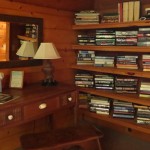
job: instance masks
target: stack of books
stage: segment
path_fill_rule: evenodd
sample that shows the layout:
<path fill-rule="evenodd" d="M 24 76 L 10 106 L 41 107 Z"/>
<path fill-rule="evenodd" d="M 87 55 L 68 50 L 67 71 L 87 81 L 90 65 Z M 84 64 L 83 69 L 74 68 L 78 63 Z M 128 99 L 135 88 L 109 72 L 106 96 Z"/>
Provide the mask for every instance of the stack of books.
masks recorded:
<path fill-rule="evenodd" d="M 111 100 L 108 98 L 97 96 L 93 96 L 90 101 L 89 104 L 89 108 L 91 112 L 96 112 L 94 113 L 105 115 L 109 115 L 110 109 L 110 104 Z"/>
<path fill-rule="evenodd" d="M 124 77 L 116 77 L 115 82 L 115 91 L 118 93 L 137 93 L 138 78 L 137 80 L 137 78 L 133 78 L 129 77 L 128 78 Z"/>
<path fill-rule="evenodd" d="M 134 106 L 137 110 L 137 114 L 136 121 L 138 124 L 146 124 L 150 125 L 150 107 L 148 106 L 138 105 L 134 105 Z"/>
<path fill-rule="evenodd" d="M 144 28 L 139 28 L 138 35 L 138 40 L 137 45 L 140 46 L 150 46 L 150 28 L 148 28 L 142 27 Z"/>
<path fill-rule="evenodd" d="M 142 56 L 142 65 L 143 71 L 150 71 L 150 55 L 146 54 L 145 54 L 143 55 Z"/>
<path fill-rule="evenodd" d="M 99 29 L 97 30 L 96 31 L 96 40 L 95 38 L 96 42 L 96 45 L 100 45 L 105 46 L 103 45 L 107 46 L 111 45 L 115 45 L 115 31 L 113 30 L 103 30 Z"/>
<path fill-rule="evenodd" d="M 132 31 L 134 30 L 130 31 L 118 31 L 114 32 L 116 33 L 116 45 L 117 45 L 124 46 L 122 45 L 127 46 L 136 46 L 137 44 L 137 39 L 138 31 Z"/>
<path fill-rule="evenodd" d="M 114 88 L 114 76 L 105 74 L 96 74 L 94 79 L 95 83 L 95 88 L 98 89 L 113 90 Z"/>
<path fill-rule="evenodd" d="M 113 103 L 113 115 L 111 116 L 119 118 L 131 119 L 134 119 L 135 115 L 135 109 L 132 103 L 130 102 L 125 102 L 117 100 L 114 100 Z"/>
<path fill-rule="evenodd" d="M 136 55 L 133 56 L 129 55 L 123 55 L 121 56 L 117 56 L 116 61 L 116 66 L 117 68 L 128 69 L 138 69 L 138 56 Z"/>
<path fill-rule="evenodd" d="M 82 24 L 80 25 L 85 24 L 99 24 L 100 20 L 99 17 L 100 19 L 99 15 L 100 17 L 100 13 L 95 11 L 96 10 L 85 10 L 75 13 L 75 21 L 74 21 L 76 25 L 79 25 Z"/>
<path fill-rule="evenodd" d="M 139 97 L 143 97 L 150 98 L 150 82 L 142 81 L 140 86 Z"/>
<path fill-rule="evenodd" d="M 112 56 L 95 56 L 94 65 L 97 67 L 114 67 L 114 57 Z"/>
<path fill-rule="evenodd" d="M 101 18 L 101 23 L 114 23 L 119 21 L 118 14 L 119 13 L 104 13 L 102 19 Z"/>
<path fill-rule="evenodd" d="M 79 50 L 77 58 L 77 65 L 94 65 L 95 55 L 95 51 L 87 51 Z"/>
<path fill-rule="evenodd" d="M 25 27 L 25 36 L 33 38 L 37 38 L 38 34 L 38 26 L 34 24 L 26 24 Z"/>
<path fill-rule="evenodd" d="M 89 73 L 77 73 L 75 76 L 75 85 L 79 87 L 94 87 L 94 79 L 93 75 L 92 75 Z"/>
<path fill-rule="evenodd" d="M 89 107 L 89 103 L 91 96 L 89 93 L 79 92 L 78 97 L 78 107 L 81 108 L 88 108 Z"/>
<path fill-rule="evenodd" d="M 79 34 L 77 37 L 77 41 L 79 45 L 95 45 L 95 34 Z"/>

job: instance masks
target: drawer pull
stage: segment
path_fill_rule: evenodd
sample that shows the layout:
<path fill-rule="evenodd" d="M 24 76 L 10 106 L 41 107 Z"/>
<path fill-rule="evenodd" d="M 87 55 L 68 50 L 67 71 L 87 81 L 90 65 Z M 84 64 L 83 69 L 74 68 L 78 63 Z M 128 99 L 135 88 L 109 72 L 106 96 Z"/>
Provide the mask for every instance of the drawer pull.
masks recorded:
<path fill-rule="evenodd" d="M 72 102 L 70 101 L 72 101 L 72 97 L 68 97 L 68 101 Z"/>
<path fill-rule="evenodd" d="M 8 117 L 8 120 L 13 120 L 14 116 L 13 118 L 13 115 L 8 115 L 7 119 Z"/>
<path fill-rule="evenodd" d="M 47 106 L 47 104 L 45 103 L 43 103 L 39 105 L 39 109 L 45 109 Z"/>

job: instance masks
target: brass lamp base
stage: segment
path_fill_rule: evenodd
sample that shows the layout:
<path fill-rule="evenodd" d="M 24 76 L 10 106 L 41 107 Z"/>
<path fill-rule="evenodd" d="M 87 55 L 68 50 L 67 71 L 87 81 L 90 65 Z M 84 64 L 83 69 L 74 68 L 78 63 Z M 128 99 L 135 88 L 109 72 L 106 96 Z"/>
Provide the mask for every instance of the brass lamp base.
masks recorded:
<path fill-rule="evenodd" d="M 53 72 L 54 70 L 51 62 L 49 61 L 51 60 L 44 60 L 43 63 L 43 69 L 42 70 L 45 76 L 45 78 L 42 82 L 42 85 L 45 86 L 56 86 L 57 84 L 56 80 L 54 80 L 53 76 Z"/>
<path fill-rule="evenodd" d="M 42 82 L 42 86 L 56 86 L 58 84 L 55 80 L 53 81 L 46 79 L 48 80 L 43 80 Z"/>

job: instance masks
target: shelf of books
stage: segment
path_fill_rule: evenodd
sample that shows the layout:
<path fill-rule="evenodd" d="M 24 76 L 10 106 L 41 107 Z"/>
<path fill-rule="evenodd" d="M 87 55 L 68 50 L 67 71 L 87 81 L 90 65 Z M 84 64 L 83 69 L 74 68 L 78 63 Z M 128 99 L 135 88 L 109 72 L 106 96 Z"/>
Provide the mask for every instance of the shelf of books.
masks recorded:
<path fill-rule="evenodd" d="M 117 99 L 120 100 L 134 103 L 142 105 L 150 106 L 150 104 L 149 99 L 140 97 L 136 94 L 122 94 L 118 93 L 113 90 L 103 90 L 92 88 L 88 88 L 78 87 L 77 89 L 81 92 L 88 93 L 94 95 L 96 95 L 106 97 L 113 99 Z"/>
<path fill-rule="evenodd" d="M 85 117 L 83 118 L 86 118 L 86 116 L 97 119 L 103 121 L 105 121 L 112 124 L 117 125 L 124 127 L 126 127 L 131 130 L 133 129 L 141 132 L 146 134 L 150 134 L 150 126 L 145 125 L 141 125 L 143 126 L 137 124 L 135 119 L 127 119 L 119 118 L 115 118 L 110 115 L 96 114 L 92 112 L 91 113 L 88 109 L 82 108 L 81 110 L 80 108 L 80 113 L 84 115 Z"/>
<path fill-rule="evenodd" d="M 145 20 L 143 21 L 117 22 L 107 23 L 87 23 L 89 22 L 81 23 L 80 21 L 75 25 L 72 26 L 73 30 L 78 30 L 77 41 L 72 47 L 76 54 L 76 64 L 71 65 L 71 68 L 75 70 L 75 84 L 79 92 L 79 106 L 81 113 L 90 117 L 125 127 L 140 131 L 146 134 L 150 134 L 150 74 L 150 20 Z M 82 97 L 80 100 L 80 95 Z"/>

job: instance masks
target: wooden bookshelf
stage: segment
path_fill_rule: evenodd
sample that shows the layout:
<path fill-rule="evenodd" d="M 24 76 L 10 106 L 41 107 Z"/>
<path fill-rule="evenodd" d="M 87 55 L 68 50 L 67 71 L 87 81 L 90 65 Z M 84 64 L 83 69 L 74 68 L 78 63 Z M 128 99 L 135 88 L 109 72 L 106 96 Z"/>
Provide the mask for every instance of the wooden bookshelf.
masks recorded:
<path fill-rule="evenodd" d="M 132 54 L 136 54 L 140 56 L 139 63 L 139 69 L 122 69 L 114 67 L 97 67 L 93 65 L 79 65 L 73 64 L 72 63 L 71 68 L 78 71 L 79 70 L 87 71 L 93 73 L 101 73 L 115 75 L 121 75 L 131 77 L 135 77 L 141 80 L 141 79 L 148 80 L 150 79 L 150 72 L 142 71 L 141 64 L 141 55 L 144 54 L 150 54 L 150 47 L 148 46 L 116 46 L 118 45 L 113 46 L 109 46 L 87 45 L 83 45 L 73 44 L 71 49 L 77 52 L 80 50 L 86 51 L 89 50 L 94 51 L 99 54 L 102 53 L 107 55 L 111 54 L 111 56 L 117 54 L 123 54 L 127 53 L 129 56 L 129 52 L 132 56 Z M 80 108 L 79 111 L 81 115 L 85 116 L 98 120 L 113 124 L 114 126 L 123 127 L 129 129 L 133 129 L 138 132 L 142 132 L 145 136 L 146 138 L 149 137 L 150 133 L 150 126 L 148 125 L 141 125 L 136 123 L 136 120 L 128 119 L 124 119 L 114 118 L 110 116 L 112 115 L 101 115 L 94 113 L 90 112 L 88 109 L 84 109 Z M 136 104 L 150 106 L 150 98 L 145 98 L 139 97 L 139 94 L 133 94 L 117 93 L 113 90 L 102 90 L 93 88 L 89 88 L 77 87 L 78 91 L 81 92 L 88 93 L 94 95 L 105 97 L 112 99 L 116 99 L 122 101 L 130 102 L 134 104 Z M 146 20 L 148 21 L 125 22 L 119 23 L 104 23 L 92 25 L 73 25 L 73 30 L 83 33 L 85 30 L 85 33 L 90 32 L 97 29 L 119 29 L 119 30 L 123 29 L 127 30 L 129 29 L 133 29 L 138 30 L 139 27 L 150 27 L 150 20 Z"/>
<path fill-rule="evenodd" d="M 97 119 L 102 121 L 106 121 L 108 123 L 115 124 L 113 125 L 118 125 L 123 127 L 127 127 L 130 130 L 136 130 L 146 134 L 149 134 L 150 136 L 150 126 L 145 125 L 141 125 L 137 124 L 135 120 L 133 119 L 126 119 L 114 118 L 110 115 L 102 115 L 91 112 L 87 109 L 83 108 L 81 109 L 80 107 L 80 110 L 79 110 L 81 114 L 84 114 L 82 115 Z"/>
<path fill-rule="evenodd" d="M 112 67 L 97 67 L 89 65 L 71 65 L 72 70 L 73 69 L 82 70 L 96 72 L 107 73 L 109 74 L 122 75 L 137 77 L 149 78 L 150 76 L 150 72 L 146 71 L 148 72 L 144 71 L 146 72 L 140 70 L 136 70 L 135 68 L 135 70 L 131 69 L 123 69 Z"/>

